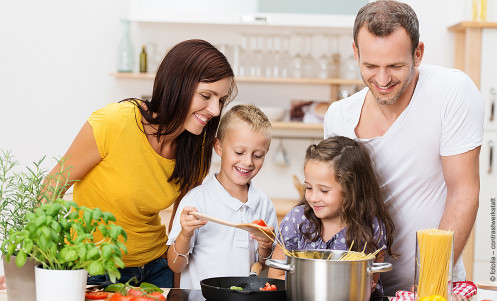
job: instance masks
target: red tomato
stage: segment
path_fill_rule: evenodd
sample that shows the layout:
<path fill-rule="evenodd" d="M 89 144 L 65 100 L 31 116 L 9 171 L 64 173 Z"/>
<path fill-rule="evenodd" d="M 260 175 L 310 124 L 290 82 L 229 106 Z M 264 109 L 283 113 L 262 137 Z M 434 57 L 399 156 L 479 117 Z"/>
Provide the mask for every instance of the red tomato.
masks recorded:
<path fill-rule="evenodd" d="M 267 224 L 263 221 L 265 220 L 259 219 L 257 220 L 255 220 L 251 223 L 254 224 L 264 227 L 267 227 Z"/>
<path fill-rule="evenodd" d="M 274 284 L 272 285 L 271 285 L 267 282 L 266 281 L 265 287 L 260 288 L 260 291 L 266 291 L 273 290 L 277 290 L 277 288 Z"/>
<path fill-rule="evenodd" d="M 95 291 L 87 291 L 85 294 L 85 298 L 87 299 L 96 300 L 101 299 L 105 299 L 108 295 L 108 293 L 107 292 Z"/>
<path fill-rule="evenodd" d="M 119 293 L 115 293 L 110 299 L 110 301 L 130 301 L 131 299 L 135 297 L 136 296 L 124 296 Z"/>
<path fill-rule="evenodd" d="M 127 295 L 132 296 L 139 296 L 143 295 L 143 292 L 139 290 L 132 288 L 131 288 L 127 291 Z"/>
<path fill-rule="evenodd" d="M 143 295 L 141 296 L 137 296 L 133 297 L 130 301 L 164 301 L 167 299 L 159 292 L 155 292 L 153 293 L 146 295 L 148 296 Z"/>

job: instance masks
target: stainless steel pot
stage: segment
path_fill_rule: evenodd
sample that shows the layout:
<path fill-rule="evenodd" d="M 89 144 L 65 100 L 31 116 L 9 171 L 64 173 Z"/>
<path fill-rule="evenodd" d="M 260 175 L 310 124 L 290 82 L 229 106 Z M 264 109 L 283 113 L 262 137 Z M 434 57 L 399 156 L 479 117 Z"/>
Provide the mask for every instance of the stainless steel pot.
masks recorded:
<path fill-rule="evenodd" d="M 391 271 L 392 267 L 392 263 L 374 263 L 372 259 L 368 260 L 342 261 L 338 259 L 348 251 L 323 250 L 300 250 L 294 252 L 300 257 L 287 257 L 286 262 L 268 259 L 265 264 L 270 267 L 286 271 L 286 280 L 287 300 L 296 301 L 316 300 L 339 301 L 369 301 L 371 293 L 372 275 L 374 273 Z"/>

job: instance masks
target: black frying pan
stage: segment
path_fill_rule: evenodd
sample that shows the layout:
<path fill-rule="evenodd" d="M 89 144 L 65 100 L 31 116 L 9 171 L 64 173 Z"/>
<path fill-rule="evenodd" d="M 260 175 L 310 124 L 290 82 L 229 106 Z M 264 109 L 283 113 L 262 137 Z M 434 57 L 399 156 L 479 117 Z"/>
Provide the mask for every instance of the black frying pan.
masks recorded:
<path fill-rule="evenodd" d="M 221 301 L 228 300 L 262 300 L 279 300 L 284 301 L 286 298 L 285 281 L 271 278 L 261 278 L 257 277 L 263 266 L 257 262 L 251 266 L 251 272 L 249 277 L 219 277 L 204 279 L 200 282 L 203 296 L 209 301 L 219 300 Z M 276 285 L 277 289 L 270 291 L 261 291 L 260 288 L 265 287 L 266 283 L 272 284 Z M 241 287 L 244 290 L 233 290 L 229 288 L 233 286 Z"/>
<path fill-rule="evenodd" d="M 279 300 L 284 301 L 286 298 L 285 281 L 271 278 L 261 278 L 254 276 L 249 277 L 220 277 L 203 279 L 200 283 L 203 296 L 209 301 L 213 301 L 218 300 L 222 301 L 229 300 L 239 301 L 246 300 L 258 300 L 262 301 L 266 300 L 275 301 Z M 260 291 L 260 288 L 265 286 L 266 282 L 276 285 L 277 290 L 269 291 Z M 230 286 L 238 286 L 243 288 L 243 290 L 231 290 Z"/>

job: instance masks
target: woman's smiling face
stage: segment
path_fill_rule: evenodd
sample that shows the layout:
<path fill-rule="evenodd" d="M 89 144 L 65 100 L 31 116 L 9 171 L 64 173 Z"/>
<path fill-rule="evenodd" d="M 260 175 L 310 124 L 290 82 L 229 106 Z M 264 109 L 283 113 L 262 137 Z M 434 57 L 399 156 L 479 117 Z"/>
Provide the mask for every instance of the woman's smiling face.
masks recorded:
<path fill-rule="evenodd" d="M 183 129 L 195 135 L 201 134 L 205 126 L 210 119 L 219 115 L 224 102 L 228 96 L 232 80 L 232 78 L 224 78 L 224 79 L 211 83 L 200 82 L 194 94 L 187 116 L 183 125 Z"/>

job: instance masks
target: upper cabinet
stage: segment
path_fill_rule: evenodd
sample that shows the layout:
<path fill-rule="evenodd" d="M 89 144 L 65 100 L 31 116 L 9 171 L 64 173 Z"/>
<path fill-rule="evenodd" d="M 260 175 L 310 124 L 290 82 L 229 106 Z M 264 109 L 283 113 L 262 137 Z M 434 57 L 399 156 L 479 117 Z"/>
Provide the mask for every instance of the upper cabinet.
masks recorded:
<path fill-rule="evenodd" d="M 185 0 L 181 1 L 165 0 L 129 0 L 129 19 L 135 21 L 154 22 L 189 23 L 232 24 L 251 24 L 281 26 L 324 27 L 343 28 L 351 29 L 357 11 L 369 1 L 366 0 L 351 0 L 347 1 L 337 0 L 309 0 L 305 1 L 297 0 L 215 0 L 208 1 L 202 0 Z"/>

